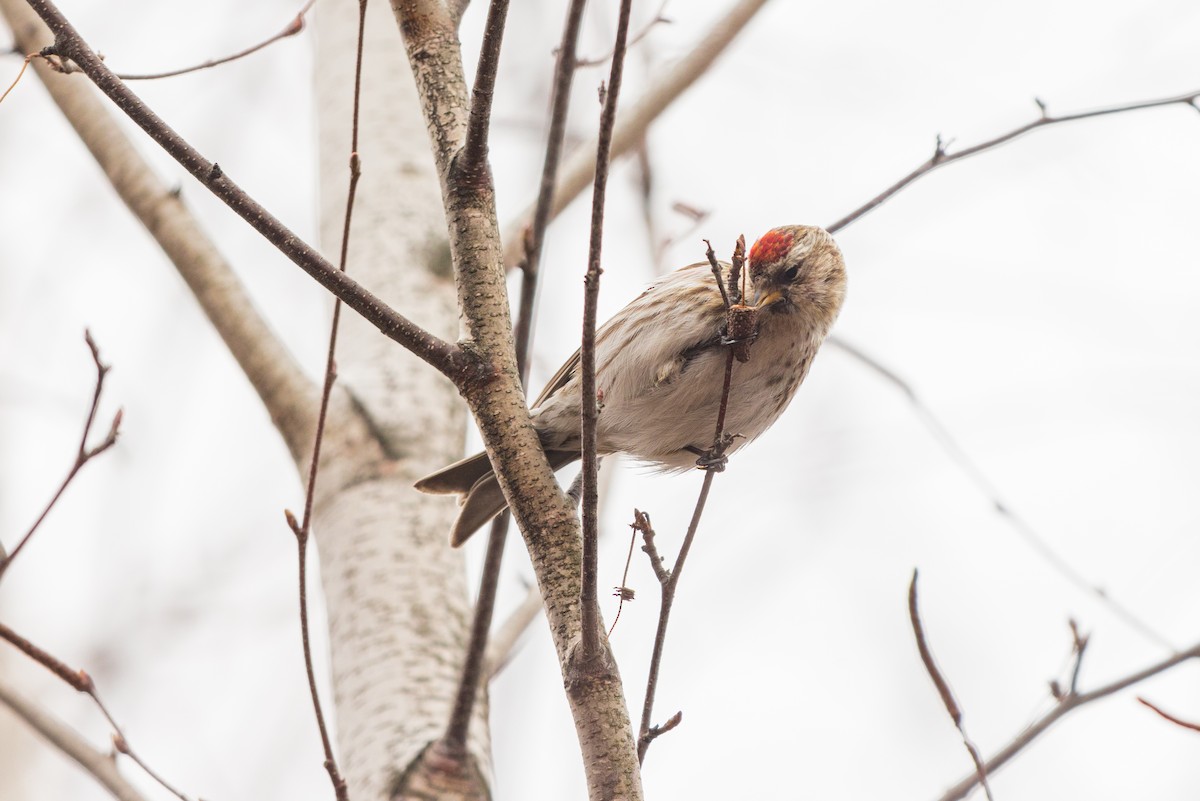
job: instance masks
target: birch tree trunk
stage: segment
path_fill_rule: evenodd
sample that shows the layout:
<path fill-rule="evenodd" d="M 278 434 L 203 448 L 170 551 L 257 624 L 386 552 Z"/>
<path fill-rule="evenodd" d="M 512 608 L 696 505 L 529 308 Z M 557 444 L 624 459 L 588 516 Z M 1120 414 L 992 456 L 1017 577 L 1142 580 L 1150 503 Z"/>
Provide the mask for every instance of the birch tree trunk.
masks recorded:
<path fill-rule="evenodd" d="M 342 766 L 355 799 L 385 799 L 399 786 L 398 779 L 441 732 L 448 719 L 471 617 L 462 554 L 446 545 L 454 506 L 411 489 L 414 480 L 461 455 L 466 411 L 452 384 L 356 315 L 343 315 L 338 387 L 352 395 L 357 414 L 364 415 L 375 440 L 327 458 L 344 478 L 320 497 L 315 521 L 327 604 Z M 458 316 L 439 187 L 415 87 L 396 25 L 386 4 L 374 3 L 368 9 L 359 150 L 364 168 L 356 199 L 348 264 L 353 275 L 389 304 L 440 337 L 455 340 Z M 317 49 L 314 79 L 319 119 L 321 248 L 334 261 L 340 246 L 349 173 L 351 113 L 358 3 L 337 0 L 316 8 Z M 470 746 L 477 789 L 485 794 L 491 773 L 485 703 L 476 706 Z"/>

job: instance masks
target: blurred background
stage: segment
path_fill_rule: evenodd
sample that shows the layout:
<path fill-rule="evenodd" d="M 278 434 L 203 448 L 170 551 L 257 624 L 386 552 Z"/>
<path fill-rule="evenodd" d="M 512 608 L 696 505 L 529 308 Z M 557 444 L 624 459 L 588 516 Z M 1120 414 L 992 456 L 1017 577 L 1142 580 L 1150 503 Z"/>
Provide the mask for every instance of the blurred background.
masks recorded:
<path fill-rule="evenodd" d="M 838 235 L 850 269 L 850 294 L 835 334 L 905 380 L 924 406 L 841 349 L 827 347 L 784 418 L 718 477 L 672 616 L 655 717 L 684 711 L 684 724 L 651 747 L 644 774 L 648 798 L 933 798 L 970 771 L 970 762 L 916 654 L 905 601 L 910 574 L 919 567 L 926 634 L 983 754 L 993 753 L 1051 705 L 1047 682 L 1070 677 L 1072 618 L 1092 637 L 1079 681 L 1089 690 L 1196 643 L 1200 618 L 1200 403 L 1200 113 L 1178 106 L 1055 126 L 931 175 Z M 0 540 L 11 545 L 36 516 L 70 464 L 94 380 L 82 330 L 88 326 L 112 366 L 100 420 L 126 410 L 119 446 L 85 469 L 0 589 L 0 618 L 71 664 L 88 669 L 140 756 L 195 798 L 331 797 L 304 681 L 294 600 L 295 544 L 280 511 L 303 503 L 293 467 L 260 404 L 159 249 L 125 211 L 31 74 L 0 107 Z M 703 259 L 703 236 L 727 255 L 735 238 L 787 223 L 831 224 L 930 156 L 937 135 L 965 147 L 1036 118 L 1035 95 L 1055 114 L 1200 90 L 1200 7 L 1188 1 L 808 4 L 778 0 L 650 131 L 643 160 L 622 160 L 611 181 L 600 318 L 613 314 L 658 272 Z M 314 240 L 317 218 L 310 32 L 218 69 L 135 87 L 155 110 L 297 232 Z M 991 779 L 997 798 L 1195 799 L 1200 781 L 1197 737 L 1160 719 L 1125 692 L 1076 712 Z M 141 72 L 187 65 L 232 52 L 283 27 L 300 4 L 115 0 L 101 5 L 64 0 L 63 9 L 115 69 Z M 557 799 L 584 795 L 575 737 L 548 635 L 539 621 L 491 690 L 498 798 Z M 535 196 L 562 2 L 513 4 L 497 93 L 492 151 L 502 219 L 513 219 Z M 278 332 L 315 375 L 322 368 L 329 304 L 320 289 L 139 135 L 144 150 L 200 216 Z M 575 202 L 549 230 L 533 383 L 537 388 L 577 346 L 589 198 Z M 633 506 L 649 511 L 669 557 L 682 538 L 701 476 L 658 477 L 618 463 L 605 501 L 602 585 L 620 584 Z M 0 709 L 0 798 L 103 799 L 101 788 Z M 631 51 L 623 100 L 628 104 L 693 45 L 729 2 L 669 2 L 660 23 Z M 637 552 L 627 584 L 637 590 L 613 637 L 634 709 L 639 709 L 657 611 L 657 582 Z M 89 703 L 9 648 L 0 649 L 0 674 L 103 746 L 109 730 Z M 1200 721 L 1198 666 L 1184 665 L 1135 690 L 1181 717 Z M 577 142 L 595 131 L 602 66 L 578 73 L 571 134 Z M 582 37 L 584 56 L 608 53 L 616 4 L 593 3 Z M 533 576 L 514 537 L 498 613 L 518 602 Z M 1044 558 L 1045 547 L 1155 631 L 1150 637 Z M 993 491 L 988 492 L 930 430 L 930 414 L 952 435 Z M 486 4 L 475 0 L 463 26 L 464 49 L 473 61 Z M 636 29 L 660 13 L 657 3 L 639 2 Z M 0 71 L 15 76 L 20 59 L 4 57 Z M 1021 521 L 996 513 L 997 496 Z"/>

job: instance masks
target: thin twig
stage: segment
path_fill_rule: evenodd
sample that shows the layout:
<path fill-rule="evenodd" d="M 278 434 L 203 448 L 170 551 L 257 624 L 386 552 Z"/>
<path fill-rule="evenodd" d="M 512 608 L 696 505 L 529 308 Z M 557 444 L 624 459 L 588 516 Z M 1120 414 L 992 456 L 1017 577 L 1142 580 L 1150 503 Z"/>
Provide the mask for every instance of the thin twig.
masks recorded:
<path fill-rule="evenodd" d="M 607 86 L 601 89 L 603 104 L 596 151 L 588 264 L 585 280 L 583 332 L 581 350 L 581 409 L 583 565 L 580 600 L 582 613 L 581 654 L 584 664 L 592 664 L 600 652 L 600 634 L 598 597 L 597 438 L 598 403 L 595 366 L 595 347 L 605 201 L 614 125 L 622 81 L 632 0 L 621 0 L 611 69 Z"/>
<path fill-rule="evenodd" d="M 77 763 L 109 792 L 118 801 L 148 801 L 119 771 L 110 753 L 102 753 L 85 740 L 79 733 L 32 702 L 14 692 L 0 681 L 0 703 L 6 706 L 54 747 Z"/>
<path fill-rule="evenodd" d="M 98 348 L 91 336 L 90 331 L 85 331 L 85 340 L 90 351 L 97 373 L 94 391 L 74 461 L 67 474 L 50 500 L 32 525 L 7 555 L 0 551 L 0 578 L 27 544 L 78 473 L 90 460 L 106 451 L 116 443 L 123 412 L 119 409 L 114 416 L 106 436 L 100 443 L 89 448 L 87 443 L 95 419 L 103 388 L 104 381 L 110 367 L 101 361 Z"/>
<path fill-rule="evenodd" d="M 1114 598 L 1102 587 L 1091 583 L 1051 546 L 1048 540 L 1006 500 L 975 460 L 957 440 L 941 420 L 918 395 L 912 385 L 894 371 L 843 338 L 835 335 L 828 338 L 826 344 L 842 351 L 871 369 L 901 392 L 907 399 L 921 422 L 946 454 L 995 509 L 1026 542 L 1036 555 L 1067 581 L 1095 598 L 1128 626 L 1152 642 L 1174 652 L 1175 646 L 1152 626 Z"/>
<path fill-rule="evenodd" d="M 640 42 L 659 24 L 669 24 L 673 21 L 663 15 L 667 4 L 669 0 L 663 0 L 653 18 L 645 24 L 643 28 L 628 39 L 627 48 L 631 49 Z M 601 65 L 608 62 L 613 56 L 613 51 L 602 56 L 591 58 L 580 58 L 574 61 L 577 68 L 588 68 Z"/>
<path fill-rule="evenodd" d="M 919 612 L 917 589 L 918 572 L 914 569 L 908 596 L 909 615 L 921 660 L 930 676 L 947 711 L 959 733 L 975 767 L 976 774 L 987 798 L 992 801 L 993 797 L 987 778 L 987 771 L 977 748 L 966 732 L 963 716 L 950 687 L 947 681 L 937 666 L 925 635 Z"/>
<path fill-rule="evenodd" d="M 30 54 L 25 56 L 18 74 L 0 96 L 0 104 L 4 101 L 10 93 L 18 84 L 23 76 L 31 61 L 35 58 L 39 57 L 39 54 Z"/>
<path fill-rule="evenodd" d="M 17 633 L 6 625 L 0 622 L 0 639 L 7 641 L 27 656 L 53 673 L 78 692 L 88 695 L 109 724 L 113 731 L 112 740 L 116 750 L 130 757 L 144 772 L 165 789 L 183 801 L 191 801 L 188 797 L 175 788 L 149 767 L 131 748 L 127 737 L 99 696 L 93 680 L 86 671 L 73 669 L 51 654 Z"/>
<path fill-rule="evenodd" d="M 704 75 L 715 60 L 724 52 L 768 0 L 738 0 L 725 15 L 715 22 L 689 52 L 661 77 L 646 94 L 638 98 L 622 115 L 613 133 L 611 158 L 615 159 L 636 147 L 653 121 L 700 78 Z M 553 218 L 585 189 L 594 176 L 596 141 L 584 143 L 565 158 L 554 194 L 550 214 Z M 527 210 L 517 217 L 511 233 L 505 233 L 504 263 L 511 267 L 519 263 L 522 251 L 519 234 L 528 224 L 533 210 Z"/>
<path fill-rule="evenodd" d="M 285 28 L 267 39 L 231 55 L 216 59 L 209 60 L 197 65 L 164 72 L 143 74 L 128 74 L 122 73 L 116 76 L 125 81 L 150 80 L 173 77 L 214 67 L 243 58 L 267 47 L 275 42 L 295 35 L 301 32 L 305 26 L 304 16 L 312 7 L 316 0 L 308 0 L 288 24 Z"/>
<path fill-rule="evenodd" d="M 307 564 L 307 546 L 310 536 L 321 450 L 332 392 L 337 377 L 336 352 L 342 302 L 339 297 L 334 303 L 324 376 L 308 477 L 302 523 L 298 524 L 290 511 L 285 511 L 286 519 L 296 538 L 298 551 L 298 588 L 303 657 L 311 699 L 324 753 L 324 767 L 329 775 L 338 801 L 349 801 L 348 784 L 338 768 L 322 706 L 313 663 L 308 611 Z M 351 124 L 351 140 L 348 188 L 339 256 L 338 270 L 343 273 L 347 270 L 353 213 L 358 183 L 361 176 L 361 161 L 358 150 L 361 93 L 367 0 L 359 0 L 359 16 L 356 43 L 355 70 Z"/>
<path fill-rule="evenodd" d="M 1118 692 L 1164 672 L 1190 659 L 1200 659 L 1200 642 L 1144 669 L 1128 675 L 1089 692 L 1064 694 L 1054 708 L 1025 728 L 1005 746 L 985 762 L 986 773 L 993 777 L 997 770 L 1031 744 L 1034 740 L 1067 714 L 1085 705 Z M 973 772 L 940 796 L 939 801 L 958 801 L 967 797 L 978 784 L 978 776 Z"/>
<path fill-rule="evenodd" d="M 619 599 L 618 607 L 612 623 L 607 631 L 607 635 L 610 639 L 619 621 L 625 601 L 632 602 L 635 598 L 635 591 L 627 585 L 629 571 L 633 557 L 633 550 L 637 540 L 638 530 L 637 525 L 631 525 L 630 541 L 626 560 L 620 585 L 613 588 L 613 595 Z"/>
<path fill-rule="evenodd" d="M 705 477 L 685 536 L 673 566 L 667 570 L 654 542 L 655 534 L 645 513 L 635 510 L 634 527 L 643 534 L 644 546 L 660 584 L 660 609 L 649 669 L 638 738 L 639 763 L 643 761 L 650 743 L 658 736 L 673 728 L 678 722 L 655 727 L 651 725 L 654 704 L 669 618 L 683 566 L 692 546 L 707 500 L 715 474 L 724 470 L 725 451 L 733 439 L 724 431 L 732 380 L 732 373 L 735 356 L 746 362 L 753 336 L 741 341 L 729 343 L 722 388 L 712 447 L 697 463 L 705 469 Z M 731 306 L 715 254 L 708 257 L 714 268 L 716 282 L 725 300 L 727 309 L 727 330 L 733 326 L 735 318 L 745 307 Z M 738 270 L 744 247 L 744 239 L 739 237 L 733 261 Z M 710 244 L 707 251 L 713 252 Z"/>
<path fill-rule="evenodd" d="M 428 332 L 391 308 L 355 281 L 337 269 L 231 180 L 218 165 L 207 160 L 143 103 L 100 59 L 51 0 L 29 0 L 29 5 L 48 25 L 55 36 L 55 45 L 42 51 L 44 55 L 57 55 L 71 59 L 123 111 L 185 169 L 268 240 L 288 258 L 387 336 L 400 344 L 453 380 L 465 380 L 476 361 L 461 349 Z"/>
<path fill-rule="evenodd" d="M 510 0 L 491 0 L 489 7 L 472 94 L 472 99 L 464 147 L 461 155 L 470 169 L 480 167 L 486 162 L 491 118 L 492 104 L 508 8 Z"/>
<path fill-rule="evenodd" d="M 1137 696 L 1136 700 L 1153 711 L 1166 720 L 1183 728 L 1195 731 L 1200 732 L 1200 723 L 1196 723 L 1184 720 L 1173 715 L 1165 711 L 1143 697 Z"/>
<path fill-rule="evenodd" d="M 1115 105 L 1092 110 L 1059 116 L 1050 115 L 1043 101 L 1034 99 L 1041 112 L 1038 118 L 996 137 L 957 151 L 949 152 L 949 143 L 937 137 L 933 154 L 924 162 L 908 174 L 867 202 L 826 228 L 831 233 L 836 233 L 884 203 L 896 194 L 920 178 L 938 168 L 995 148 L 1034 130 L 1062 123 L 1138 110 L 1179 104 L 1193 106 L 1200 97 L 1200 90 L 1166 98 Z"/>

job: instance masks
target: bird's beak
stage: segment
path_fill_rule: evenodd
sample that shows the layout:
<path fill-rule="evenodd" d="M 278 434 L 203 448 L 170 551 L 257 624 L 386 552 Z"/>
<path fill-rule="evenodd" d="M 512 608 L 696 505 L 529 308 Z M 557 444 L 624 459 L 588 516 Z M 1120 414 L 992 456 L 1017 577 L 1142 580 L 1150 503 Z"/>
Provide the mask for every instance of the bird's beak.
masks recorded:
<path fill-rule="evenodd" d="M 768 290 L 759 290 L 755 297 L 753 306 L 757 309 L 761 309 L 766 308 L 784 299 L 783 292 L 777 288 L 772 288 Z"/>

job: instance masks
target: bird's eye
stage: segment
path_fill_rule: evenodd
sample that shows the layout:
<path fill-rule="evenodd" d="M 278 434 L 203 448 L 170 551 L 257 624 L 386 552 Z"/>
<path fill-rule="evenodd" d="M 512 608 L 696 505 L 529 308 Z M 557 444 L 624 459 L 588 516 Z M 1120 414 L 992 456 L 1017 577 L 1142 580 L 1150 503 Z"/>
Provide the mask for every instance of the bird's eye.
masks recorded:
<path fill-rule="evenodd" d="M 782 274 L 782 278 L 784 282 L 789 283 L 795 280 L 799 272 L 799 265 L 793 265 Z"/>

